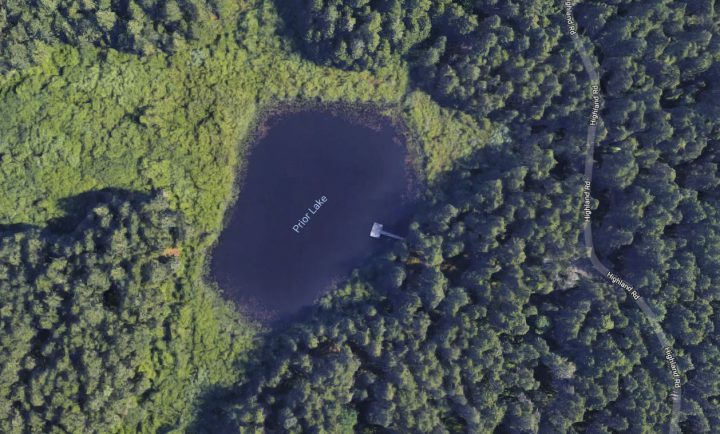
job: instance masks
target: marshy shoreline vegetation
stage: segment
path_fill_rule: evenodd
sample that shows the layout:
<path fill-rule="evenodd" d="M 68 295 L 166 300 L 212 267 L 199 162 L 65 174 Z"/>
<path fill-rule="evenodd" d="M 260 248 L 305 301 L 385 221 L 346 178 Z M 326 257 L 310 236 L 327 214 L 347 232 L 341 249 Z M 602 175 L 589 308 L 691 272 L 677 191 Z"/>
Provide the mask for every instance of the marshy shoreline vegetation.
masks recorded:
<path fill-rule="evenodd" d="M 323 102 L 314 100 L 308 101 L 303 100 L 269 104 L 259 110 L 258 114 L 244 143 L 244 152 L 240 159 L 240 168 L 236 175 L 228 207 L 224 215 L 221 232 L 226 231 L 234 212 L 242 212 L 237 206 L 238 197 L 242 194 L 249 164 L 252 160 L 253 152 L 271 130 L 289 115 L 300 113 L 308 113 L 328 115 L 324 122 L 333 122 L 335 117 L 354 126 L 360 126 L 377 132 L 385 128 L 391 131 L 393 137 L 391 146 L 401 147 L 407 153 L 403 162 L 405 182 L 405 190 L 402 194 L 402 200 L 408 203 L 419 198 L 425 182 L 422 164 L 422 153 L 417 140 L 413 138 L 412 131 L 408 128 L 398 107 L 392 104 L 381 106 L 371 103 L 356 103 L 352 104 L 342 101 Z M 301 313 L 277 317 L 261 307 L 260 303 L 248 299 L 243 301 L 227 297 L 229 302 L 233 303 L 243 316 L 255 323 L 259 329 L 266 330 L 292 322 L 293 318 L 302 317 Z M 217 288 L 218 292 L 224 293 L 222 288 L 218 287 L 210 267 L 219 239 L 219 235 L 208 249 L 204 261 L 206 284 Z M 345 276 L 337 275 L 327 287 L 335 288 L 344 280 Z M 357 267 L 363 266 L 358 262 Z"/>
<path fill-rule="evenodd" d="M 242 143 L 242 147 L 239 164 L 226 212 L 223 219 L 222 228 L 226 227 L 233 206 L 242 190 L 247 168 L 244 164 L 251 158 L 253 150 L 277 122 L 281 121 L 285 115 L 301 112 L 322 112 L 374 130 L 379 130 L 383 123 L 388 123 L 395 133 L 396 144 L 403 147 L 407 152 L 406 168 L 412 190 L 409 194 L 414 195 L 418 193 L 419 187 L 424 181 L 423 154 L 421 148 L 420 140 L 413 135 L 413 131 L 407 126 L 405 117 L 397 104 L 378 105 L 374 102 L 349 102 L 341 100 L 332 101 L 304 100 L 293 100 L 268 103 L 258 109 L 258 113 Z"/>
<path fill-rule="evenodd" d="M 222 299 L 212 283 L 204 281 L 209 252 L 223 226 L 226 211 L 234 203 L 245 154 L 265 116 L 282 107 L 348 110 L 356 103 L 360 107 L 379 107 L 382 113 L 416 110 L 408 115 L 416 124 L 440 113 L 448 120 L 454 116 L 425 97 L 419 105 L 404 103 L 408 79 L 400 63 L 376 72 L 346 72 L 317 65 L 283 49 L 283 41 L 275 33 L 277 18 L 272 2 L 257 2 L 238 15 L 239 28 L 232 23 L 210 43 L 183 43 L 170 53 L 160 50 L 143 55 L 85 45 L 43 44 L 32 64 L 0 74 L 2 161 L 0 220 L 3 229 L 25 225 L 41 227 L 66 213 L 59 202 L 85 192 L 110 188 L 145 192 L 165 197 L 170 208 L 180 213 L 191 229 L 181 243 L 176 288 L 165 295 L 164 303 L 170 312 L 150 353 L 133 367 L 150 366 L 146 375 L 152 385 L 141 395 L 122 398 L 136 401 L 131 414 L 104 422 L 89 419 L 83 430 L 111 432 L 152 432 L 184 429 L 193 420 L 197 394 L 210 387 L 229 386 L 242 379 L 242 365 L 262 328 L 235 312 L 231 303 Z M 76 404 L 54 408 L 61 421 L 32 416 L 33 411 L 15 398 L 23 410 L 3 408 L 2 427 L 9 433 L 24 426 L 36 429 L 62 429 L 66 417 L 92 411 Z M 12 371 L 5 371 L 3 401 L 14 402 L 9 392 L 38 387 L 37 383 L 20 384 Z M 51 400 L 53 388 L 39 394 L 40 399 Z M 31 356 L 18 353 L 7 360 L 26 360 Z M 429 146 L 442 147 L 435 135 Z M 467 135 L 474 127 L 462 125 Z"/>
<path fill-rule="evenodd" d="M 622 293 L 591 275 L 580 248 L 582 151 L 590 102 L 582 67 L 564 30 L 562 4 L 543 0 L 470 3 L 452 0 L 405 2 L 290 1 L 279 12 L 276 1 L 217 1 L 159 2 L 132 0 L 115 6 L 103 1 L 83 9 L 70 0 L 57 0 L 55 7 L 9 3 L 0 16 L 0 297 L 0 432 L 212 432 L 210 421 L 243 432 L 367 432 L 413 430 L 419 432 L 515 432 L 664 431 L 670 415 L 671 376 L 644 320 Z M 682 430 L 705 433 L 720 425 L 718 311 L 720 216 L 717 94 L 720 59 L 716 7 L 707 0 L 608 3 L 588 0 L 574 7 L 583 37 L 596 54 L 605 98 L 593 190 L 593 221 L 597 253 L 651 299 L 672 342 L 683 379 Z M 266 112 L 287 105 L 373 107 L 392 113 L 406 126 L 424 182 L 423 202 L 408 237 L 355 273 L 295 322 L 274 334 L 249 321 L 204 280 L 207 258 L 235 199 L 244 158 Z M 74 227 L 40 230 L 64 215 L 68 198 L 79 198 Z"/>

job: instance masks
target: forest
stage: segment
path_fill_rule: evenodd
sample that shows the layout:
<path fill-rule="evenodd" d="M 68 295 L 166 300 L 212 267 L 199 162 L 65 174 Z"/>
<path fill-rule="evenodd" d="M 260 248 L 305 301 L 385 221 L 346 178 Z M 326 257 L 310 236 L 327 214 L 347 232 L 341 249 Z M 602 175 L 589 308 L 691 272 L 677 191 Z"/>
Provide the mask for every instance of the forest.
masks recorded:
<path fill-rule="evenodd" d="M 650 324 L 628 295 L 593 271 L 582 243 L 582 175 L 592 89 L 567 31 L 563 2 L 544 0 L 398 0 L 96 1 L 44 0 L 32 5 L 13 0 L 0 7 L 0 344 L 0 432 L 308 432 L 531 433 L 668 432 L 673 376 Z M 720 424 L 720 173 L 720 42 L 718 6 L 713 0 L 583 0 L 573 7 L 581 38 L 598 68 L 603 99 L 592 189 L 592 220 L 597 256 L 652 304 L 672 345 L 682 382 L 681 432 L 716 432 Z M 405 124 L 424 190 L 408 236 L 365 263 L 292 323 L 270 329 L 221 297 L 222 290 L 205 278 L 207 262 L 237 188 L 234 184 L 261 113 L 285 103 L 366 105 Z"/>

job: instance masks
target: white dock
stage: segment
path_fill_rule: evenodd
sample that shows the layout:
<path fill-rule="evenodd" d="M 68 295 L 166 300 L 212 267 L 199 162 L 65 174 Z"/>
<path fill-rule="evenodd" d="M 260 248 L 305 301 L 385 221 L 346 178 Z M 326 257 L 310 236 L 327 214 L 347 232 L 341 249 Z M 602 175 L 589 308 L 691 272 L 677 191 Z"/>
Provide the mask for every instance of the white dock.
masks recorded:
<path fill-rule="evenodd" d="M 379 238 L 383 235 L 396 239 L 401 240 L 405 239 L 404 238 L 394 234 L 387 232 L 383 230 L 383 225 L 379 223 L 375 222 L 372 227 L 371 229 L 370 236 L 374 238 Z"/>

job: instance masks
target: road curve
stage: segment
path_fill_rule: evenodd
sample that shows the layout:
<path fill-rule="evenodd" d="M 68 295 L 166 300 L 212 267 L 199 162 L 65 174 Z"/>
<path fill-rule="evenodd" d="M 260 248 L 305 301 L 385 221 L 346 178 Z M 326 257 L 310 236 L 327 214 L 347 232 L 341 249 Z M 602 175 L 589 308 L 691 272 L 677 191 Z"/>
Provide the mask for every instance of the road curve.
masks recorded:
<path fill-rule="evenodd" d="M 591 212 L 587 206 L 584 222 L 584 240 L 587 253 L 594 268 L 613 284 L 623 289 L 629 293 L 650 323 L 656 336 L 663 347 L 663 355 L 670 365 L 674 383 L 671 395 L 672 401 L 672 409 L 669 432 L 673 434 L 680 432 L 679 419 L 682 399 L 679 370 L 675 361 L 670 343 L 661 327 L 656 314 L 650 306 L 633 287 L 617 275 L 611 272 L 600 260 L 595 253 L 593 241 L 591 221 Z M 600 108 L 602 104 L 602 95 L 600 91 L 600 78 L 578 34 L 578 28 L 572 13 L 575 3 L 571 1 L 565 1 L 565 15 L 568 31 L 577 52 L 581 59 L 591 85 L 594 107 L 587 133 L 586 146 L 584 196 L 589 202 L 594 162 L 594 150 L 596 142 L 597 125 L 600 121 Z"/>

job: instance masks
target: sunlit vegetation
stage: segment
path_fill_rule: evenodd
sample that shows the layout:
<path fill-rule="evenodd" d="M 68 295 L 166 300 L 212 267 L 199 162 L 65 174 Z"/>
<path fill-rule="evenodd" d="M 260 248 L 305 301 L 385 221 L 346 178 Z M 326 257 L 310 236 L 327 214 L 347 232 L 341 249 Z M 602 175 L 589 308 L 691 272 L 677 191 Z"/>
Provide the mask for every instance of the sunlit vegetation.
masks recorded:
<path fill-rule="evenodd" d="M 671 377 L 649 324 L 624 293 L 601 281 L 586 261 L 580 238 L 581 174 L 590 101 L 588 80 L 566 30 L 561 4 L 550 1 L 291 1 L 75 2 L 60 0 L 32 4 L 15 0 L 0 8 L 0 341 L 0 432 L 149 432 L 214 431 L 217 424 L 251 432 L 665 432 L 670 416 Z M 583 1 L 574 8 L 582 39 L 597 62 L 605 101 L 596 160 L 594 227 L 598 255 L 652 303 L 676 351 L 683 381 L 682 428 L 688 432 L 712 432 L 720 423 L 720 353 L 717 340 L 720 276 L 718 138 L 720 131 L 717 9 L 711 1 Z M 264 112 L 284 104 L 341 105 L 369 105 L 404 124 L 415 165 L 427 189 L 408 237 L 357 271 L 302 318 L 283 329 L 267 332 L 246 320 L 203 276 L 209 250 L 219 233 L 247 147 Z"/>
<path fill-rule="evenodd" d="M 70 0 L 47 0 L 30 3 L 18 0 L 8 0 L 0 10 L 0 54 L 0 71 L 29 66 L 43 54 L 47 46 L 61 42 L 77 46 L 88 45 L 141 54 L 151 54 L 158 51 L 171 52 L 179 50 L 193 42 L 210 42 L 229 26 L 233 26 L 238 14 L 247 4 L 243 1 L 217 0 L 133 0 L 127 1 L 93 0 L 76 1 Z"/>
<path fill-rule="evenodd" d="M 184 414 L 182 400 L 193 396 L 209 384 L 227 384 L 230 378 L 220 373 L 233 367 L 233 358 L 243 357 L 247 348 L 249 331 L 237 314 L 221 305 L 216 295 L 199 285 L 191 264 L 178 255 L 167 255 L 194 241 L 192 230 L 186 226 L 181 214 L 170 210 L 165 198 L 117 191 L 108 191 L 78 196 L 65 204 L 71 212 L 44 230 L 19 226 L 4 231 L 0 240 L 0 325 L 4 334 L 0 344 L 0 431 L 5 432 L 104 432 L 150 430 L 187 424 L 192 415 Z"/>
<path fill-rule="evenodd" d="M 393 117 L 422 120 L 431 140 L 413 134 L 414 148 L 429 146 L 438 149 L 442 144 L 438 131 L 450 130 L 472 135 L 472 121 L 455 122 L 453 115 L 424 98 L 422 104 L 403 103 L 409 75 L 402 64 L 393 64 L 375 71 L 346 72 L 316 65 L 291 52 L 274 32 L 279 25 L 272 3 L 262 3 L 242 14 L 237 28 L 232 27 L 211 41 L 189 39 L 182 45 L 141 53 L 97 43 L 24 45 L 34 53 L 29 66 L 13 65 L 0 78 L 0 190 L 0 223 L 4 239 L 34 239 L 49 252 L 58 243 L 82 242 L 86 229 L 64 228 L 73 234 L 54 235 L 41 229 L 64 215 L 85 215 L 105 200 L 92 196 L 68 210 L 66 199 L 109 188 L 143 192 L 163 199 L 186 228 L 183 239 L 156 246 L 146 259 L 141 251 L 103 259 L 109 266 L 98 270 L 101 275 L 112 271 L 112 263 L 162 261 L 181 265 L 156 283 L 164 292 L 153 295 L 152 326 L 136 331 L 143 340 L 135 342 L 114 339 L 82 324 L 71 326 L 73 319 L 57 318 L 57 337 L 35 323 L 32 315 L 12 310 L 3 316 L 3 333 L 13 337 L 0 361 L 3 378 L 1 432 L 20 432 L 31 426 L 40 431 L 57 429 L 141 432 L 185 428 L 193 421 L 198 400 L 214 387 L 226 386 L 243 378 L 241 365 L 258 327 L 243 320 L 233 307 L 220 299 L 216 288 L 202 282 L 207 251 L 221 228 L 224 211 L 234 196 L 233 184 L 249 137 L 261 112 L 283 101 L 323 103 L 372 103 Z M 41 277 L 25 276 L 25 292 L 8 297 L 6 306 L 18 303 L 16 296 L 39 298 L 72 294 L 80 276 L 63 277 L 65 285 L 43 286 Z M 76 362 L 64 360 L 85 344 L 92 364 L 125 371 L 120 377 L 88 380 L 78 373 L 68 374 Z M 77 303 L 78 310 L 94 312 L 111 327 L 127 327 L 106 314 L 96 288 Z M 97 414 L 78 393 L 82 388 L 100 384 L 113 394 L 99 396 L 107 414 Z M 418 158 L 418 167 L 431 173 L 450 166 L 453 158 L 436 150 L 437 160 Z M 13 273 L 32 265 L 16 258 L 25 240 L 4 251 L 15 261 Z M 99 348 L 132 355 L 132 359 L 112 361 Z M 41 365 L 39 357 L 58 357 L 55 368 L 28 368 Z M 140 280 L 126 282 L 136 290 L 151 286 Z M 96 230 L 110 238 L 115 228 Z M 89 246 L 78 256 L 89 257 L 94 253 Z M 38 257 L 39 272 L 50 266 Z M 455 155 L 466 153 L 460 145 Z M 442 118 L 431 117 L 442 111 Z"/>
<path fill-rule="evenodd" d="M 426 210 L 418 214 L 413 236 L 350 280 L 346 287 L 326 297 L 306 320 L 276 334 L 260 350 L 255 379 L 238 386 L 235 406 L 229 417 L 240 430 L 400 432 L 545 432 L 666 431 L 669 420 L 672 383 L 663 353 L 641 313 L 620 291 L 595 279 L 579 245 L 578 196 L 591 89 L 564 27 L 564 19 L 554 2 L 407 2 L 417 7 L 412 13 L 394 12 L 402 2 L 312 2 L 311 13 L 288 16 L 307 55 L 318 62 L 352 70 L 387 64 L 393 53 L 409 63 L 412 87 L 428 90 L 435 101 L 493 125 L 482 144 L 486 147 L 453 165 L 429 194 Z M 712 2 L 583 2 L 575 9 L 586 43 L 594 44 L 606 99 L 593 195 L 601 201 L 594 214 L 599 254 L 616 270 L 635 284 L 657 309 L 681 359 L 684 402 L 681 427 L 689 432 L 711 432 L 720 422 L 716 397 L 719 390 L 717 316 L 718 207 L 717 182 L 718 142 L 717 63 L 720 58 Z M 417 122 L 413 129 L 445 138 L 464 130 L 456 125 L 437 131 Z M 425 141 L 426 156 L 452 155 L 455 141 L 436 148 Z M 421 106 L 425 98 L 414 93 L 412 108 L 416 122 L 429 112 Z M 415 47 L 393 44 L 404 31 Z M 428 27 L 418 32 L 413 15 Z"/>

